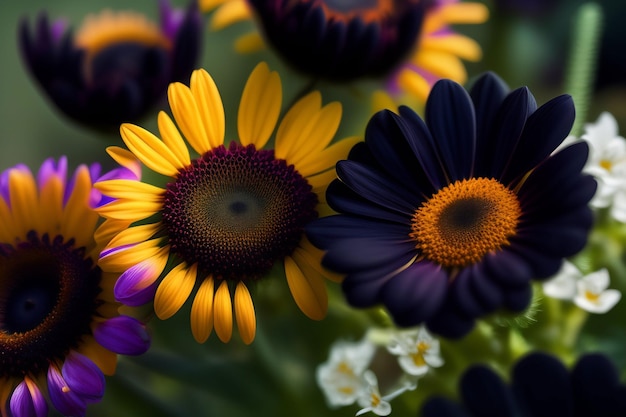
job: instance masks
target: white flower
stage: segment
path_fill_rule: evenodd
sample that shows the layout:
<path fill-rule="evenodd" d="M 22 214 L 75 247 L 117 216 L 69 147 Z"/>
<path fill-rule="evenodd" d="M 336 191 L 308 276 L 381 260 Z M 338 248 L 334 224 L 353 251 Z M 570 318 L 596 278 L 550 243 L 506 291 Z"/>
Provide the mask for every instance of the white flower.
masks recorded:
<path fill-rule="evenodd" d="M 415 376 L 421 376 L 427 373 L 430 367 L 436 368 L 442 366 L 444 362 L 440 354 L 439 341 L 431 336 L 423 326 L 415 330 L 396 333 L 387 347 L 388 351 L 393 354 L 398 356 L 398 362 L 401 367 L 407 374 Z"/>
<path fill-rule="evenodd" d="M 368 368 L 375 351 L 375 346 L 366 339 L 362 341 L 354 343 L 341 341 L 336 343 L 332 346 L 328 361 L 318 366 L 316 374 L 318 384 L 323 391 L 330 407 L 335 407 L 353 404 L 361 394 L 363 389 L 363 373 Z"/>
<path fill-rule="evenodd" d="M 554 277 L 542 284 L 544 294 L 549 297 L 554 298 L 568 300 L 573 300 L 577 292 L 577 283 L 583 276 L 577 267 L 568 261 L 564 261 L 560 269 Z"/>
<path fill-rule="evenodd" d="M 621 294 L 618 290 L 612 289 L 607 289 L 609 285 L 609 275 L 607 269 L 602 269 L 585 276 L 577 282 L 577 294 L 574 299 L 575 304 L 579 307 L 589 312 L 602 314 L 607 312 L 617 304 L 621 298 Z"/>
<path fill-rule="evenodd" d="M 377 379 L 375 375 L 372 371 L 368 370 L 363 374 L 363 379 L 365 386 L 358 398 L 358 404 L 363 408 L 356 413 L 356 417 L 371 411 L 380 416 L 388 416 L 391 412 L 391 406 L 388 401 L 408 390 L 412 390 L 416 388 L 416 384 L 412 383 L 408 383 L 399 389 L 385 396 L 381 396 L 379 391 Z"/>

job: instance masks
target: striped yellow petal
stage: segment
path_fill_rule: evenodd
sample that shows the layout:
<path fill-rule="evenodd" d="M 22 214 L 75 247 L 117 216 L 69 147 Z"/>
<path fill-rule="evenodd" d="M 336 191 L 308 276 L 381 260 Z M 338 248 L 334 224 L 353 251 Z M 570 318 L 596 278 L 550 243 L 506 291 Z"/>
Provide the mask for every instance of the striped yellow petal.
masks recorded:
<path fill-rule="evenodd" d="M 431 88 L 427 81 L 423 77 L 417 73 L 409 69 L 405 69 L 407 70 L 402 70 L 398 76 L 398 83 L 401 88 L 408 93 L 416 97 L 419 101 L 425 102 L 429 94 Z"/>
<path fill-rule="evenodd" d="M 128 169 L 132 171 L 137 179 L 141 178 L 141 166 L 138 159 L 133 153 L 126 149 L 116 146 L 111 146 L 106 148 L 107 153 L 119 164 Z"/>
<path fill-rule="evenodd" d="M 135 221 L 147 218 L 162 210 L 162 201 L 147 201 L 125 200 L 116 200 L 97 208 L 97 212 L 103 216 L 120 220 L 126 220 Z"/>
<path fill-rule="evenodd" d="M 191 76 L 190 89 L 197 104 L 201 122 L 203 123 L 205 132 L 206 132 L 209 145 L 212 149 L 224 144 L 225 126 L 225 119 L 223 103 L 216 85 L 213 78 L 203 69 L 193 71 Z"/>
<path fill-rule="evenodd" d="M 313 91 L 296 102 L 286 113 L 277 129 L 275 145 L 275 156 L 280 159 L 285 159 L 290 155 L 294 153 L 294 148 L 298 147 L 298 142 L 293 138 L 298 136 L 300 132 L 298 130 L 303 123 L 301 120 L 311 114 L 317 113 L 321 107 L 322 99 L 320 91 Z"/>
<path fill-rule="evenodd" d="M 165 190 L 150 184 L 135 180 L 121 179 L 116 179 L 114 180 L 108 180 L 96 183 L 94 187 L 106 195 L 118 199 L 126 199 L 146 201 L 162 201 Z"/>
<path fill-rule="evenodd" d="M 195 296 L 191 310 L 191 327 L 193 336 L 198 343 L 203 343 L 208 339 L 213 327 L 213 310 L 214 288 L 214 279 L 209 276 L 202 282 Z"/>
<path fill-rule="evenodd" d="M 172 151 L 159 139 L 153 134 L 142 127 L 127 123 L 123 123 L 120 128 L 122 138 L 129 149 L 149 168 L 158 173 L 171 177 L 176 175 L 180 169 L 183 169 L 186 165 L 176 157 Z"/>
<path fill-rule="evenodd" d="M 311 155 L 295 165 L 299 173 L 306 177 L 322 172 L 334 167 L 339 160 L 346 159 L 349 152 L 356 143 L 357 143 L 363 140 L 359 137 L 350 137 L 341 140 L 327 148 Z"/>
<path fill-rule="evenodd" d="M 215 293 L 214 304 L 214 326 L 216 333 L 221 341 L 225 343 L 231 339 L 233 322 L 232 321 L 232 302 L 227 283 L 224 279 Z"/>
<path fill-rule="evenodd" d="M 202 154 L 211 149 L 210 143 L 202 121 L 199 109 L 190 89 L 186 86 L 177 82 L 170 84 L 168 91 L 168 100 L 175 120 L 180 130 L 183 134 L 187 141 L 197 153 Z"/>
<path fill-rule="evenodd" d="M 191 162 L 189 152 L 187 146 L 174 123 L 171 119 L 168 114 L 163 111 L 159 111 L 157 120 L 159 132 L 164 143 L 184 166 L 188 166 Z"/>
<path fill-rule="evenodd" d="M 287 282 L 294 300 L 302 312 L 311 319 L 320 320 L 324 318 L 326 314 L 328 305 L 328 299 L 323 277 L 316 271 L 305 263 L 297 264 L 293 258 L 288 256 L 285 259 L 284 263 Z"/>
<path fill-rule="evenodd" d="M 89 202 L 92 189 L 91 177 L 87 166 L 81 166 L 76 169 L 74 187 L 66 203 L 61 221 L 61 225 L 62 235 L 67 238 L 74 238 L 77 247 L 83 246 L 88 247 L 93 246 L 93 235 L 98 219 L 98 214 L 90 207 Z"/>
<path fill-rule="evenodd" d="M 481 47 L 477 42 L 472 39 L 462 35 L 452 33 L 442 36 L 437 36 L 427 37 L 420 42 L 420 50 L 434 50 L 448 53 L 470 61 L 478 61 L 482 55 Z"/>
<path fill-rule="evenodd" d="M 26 172 L 16 169 L 10 171 L 9 176 L 8 184 L 10 203 L 13 221 L 20 236 L 24 236 L 31 230 L 41 230 L 39 223 L 41 217 L 38 213 L 37 186 L 34 178 L 30 172 Z"/>
<path fill-rule="evenodd" d="M 236 23 L 251 18 L 249 7 L 244 0 L 231 0 L 219 8 L 212 16 L 210 25 L 210 29 L 216 31 Z"/>
<path fill-rule="evenodd" d="M 149 241 L 143 242 L 126 248 L 111 252 L 100 258 L 98 264 L 104 270 L 110 272 L 122 272 L 144 260 L 150 259 L 163 258 L 168 254 L 168 247 L 159 248 L 158 244 L 160 239 L 154 239 Z"/>
<path fill-rule="evenodd" d="M 254 340 L 256 331 L 256 322 L 254 306 L 248 289 L 244 283 L 240 281 L 236 287 L 234 301 L 237 326 L 242 339 L 245 344 L 250 344 Z"/>
<path fill-rule="evenodd" d="M 184 262 L 174 267 L 163 279 L 159 284 L 154 299 L 154 309 L 157 316 L 162 320 L 166 320 L 176 313 L 182 306 L 188 298 L 193 288 L 196 281 L 197 269 L 195 265 L 189 267 Z"/>
<path fill-rule="evenodd" d="M 237 38 L 234 45 L 235 51 L 241 54 L 251 53 L 256 52 L 263 50 L 266 46 L 261 35 L 257 32 L 251 32 L 241 36 Z"/>
<path fill-rule="evenodd" d="M 239 107 L 237 124 L 240 141 L 243 146 L 253 144 L 258 149 L 262 148 L 268 141 L 276 125 L 280 112 L 282 100 L 282 88 L 279 75 L 274 71 L 270 72 L 268 65 L 263 62 L 257 65 L 249 77 L 243 92 Z"/>

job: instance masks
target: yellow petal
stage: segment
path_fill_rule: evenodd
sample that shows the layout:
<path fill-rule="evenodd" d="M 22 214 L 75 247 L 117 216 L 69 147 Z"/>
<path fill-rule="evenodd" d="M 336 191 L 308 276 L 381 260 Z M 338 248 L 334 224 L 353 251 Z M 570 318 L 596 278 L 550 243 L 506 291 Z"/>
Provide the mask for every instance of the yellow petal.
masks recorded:
<path fill-rule="evenodd" d="M 321 173 L 309 176 L 306 178 L 308 182 L 314 189 L 318 189 L 326 186 L 333 180 L 337 178 L 335 169 L 331 169 Z"/>
<path fill-rule="evenodd" d="M 479 44 L 472 39 L 462 35 L 452 33 L 441 36 L 428 37 L 422 40 L 420 44 L 420 50 L 431 50 L 445 52 L 470 61 L 477 61 L 482 57 L 482 52 Z"/>
<path fill-rule="evenodd" d="M 115 200 L 102 206 L 97 208 L 97 212 L 104 217 L 122 220 L 137 221 L 151 216 L 158 212 L 162 209 L 162 201 L 120 200 Z"/>
<path fill-rule="evenodd" d="M 224 279 L 215 293 L 214 306 L 214 324 L 215 330 L 220 340 L 225 343 L 229 341 L 232 335 L 232 302 L 227 283 Z"/>
<path fill-rule="evenodd" d="M 45 208 L 46 212 L 46 216 L 42 216 L 43 227 L 42 231 L 48 232 L 51 236 L 55 236 L 61 233 L 61 226 L 60 222 L 62 218 L 64 190 L 63 186 L 64 182 L 61 178 L 56 175 L 53 175 L 48 178 L 46 182 L 42 186 L 40 190 L 39 201 L 39 206 Z"/>
<path fill-rule="evenodd" d="M 244 0 L 231 0 L 219 8 L 213 15 L 209 26 L 211 30 L 215 31 L 220 30 L 235 23 L 251 18 L 249 7 Z"/>
<path fill-rule="evenodd" d="M 189 152 L 187 146 L 174 123 L 168 115 L 163 111 L 158 112 L 158 127 L 160 135 L 165 145 L 174 153 L 177 158 L 184 166 L 188 166 L 191 162 Z"/>
<path fill-rule="evenodd" d="M 0 222 L 0 242 L 8 243 L 12 242 L 17 238 L 20 233 L 16 228 L 15 222 L 12 219 L 12 213 L 4 199 L 0 197 L 0 219 L 3 219 Z"/>
<path fill-rule="evenodd" d="M 243 92 L 238 113 L 238 131 L 241 145 L 253 144 L 258 149 L 262 148 L 268 141 L 276 125 L 280 112 L 282 100 L 282 89 L 279 75 L 275 71 L 270 72 L 268 65 L 263 62 L 257 65 L 249 77 Z"/>
<path fill-rule="evenodd" d="M 107 219 L 95 230 L 94 238 L 99 245 L 106 245 L 119 233 L 128 229 L 131 223 L 125 220 Z"/>
<path fill-rule="evenodd" d="M 242 54 L 246 54 L 256 52 L 263 50 L 266 46 L 261 35 L 257 32 L 252 32 L 243 35 L 236 39 L 234 47 L 236 52 Z"/>
<path fill-rule="evenodd" d="M 398 106 L 390 95 L 386 91 L 382 90 L 376 90 L 372 95 L 372 113 L 375 113 L 381 110 L 388 109 L 396 113 L 398 112 Z"/>
<path fill-rule="evenodd" d="M 155 295 L 154 304 L 154 309 L 157 316 L 162 320 L 166 320 L 176 313 L 182 306 L 188 298 L 196 282 L 197 268 L 195 264 L 190 267 L 185 263 L 180 263 L 171 270 L 163 279 L 159 284 Z"/>
<path fill-rule="evenodd" d="M 429 94 L 431 87 L 423 77 L 417 73 L 409 69 L 402 70 L 398 76 L 398 83 L 401 89 L 414 96 L 421 102 L 425 102 Z"/>
<path fill-rule="evenodd" d="M 323 150 L 310 155 L 309 157 L 295 165 L 299 173 L 305 177 L 319 173 L 335 167 L 335 166 L 338 161 L 346 159 L 349 152 L 355 144 L 363 140 L 359 137 L 352 137 L 343 139 Z"/>
<path fill-rule="evenodd" d="M 480 3 L 462 2 L 457 3 L 452 3 L 445 5 L 442 9 L 443 19 L 449 24 L 476 24 L 483 23 L 489 18 L 489 11 L 486 5 Z"/>
<path fill-rule="evenodd" d="M 199 5 L 201 11 L 205 12 L 209 12 L 221 5 L 225 3 L 227 3 L 232 1 L 234 0 L 200 0 Z"/>
<path fill-rule="evenodd" d="M 37 212 L 38 205 L 37 196 L 37 186 L 32 173 L 16 169 L 10 170 L 8 184 L 10 205 L 14 224 L 20 236 L 24 236 L 31 230 L 41 230 L 39 223 L 41 218 L 41 214 Z"/>
<path fill-rule="evenodd" d="M 77 168 L 75 175 L 75 182 L 71 194 L 66 203 L 61 224 L 62 235 L 67 238 L 74 238 L 76 247 L 84 246 L 87 247 L 93 246 L 94 241 L 93 236 L 98 218 L 98 214 L 90 207 L 89 202 L 92 190 L 92 183 L 90 174 L 88 168 L 83 165 Z"/>
<path fill-rule="evenodd" d="M 188 87 L 180 83 L 171 83 L 168 89 L 168 98 L 174 118 L 177 124 L 187 141 L 197 153 L 202 154 L 211 149 L 208 137 L 204 127 L 198 107 L 193 95 Z"/>
<path fill-rule="evenodd" d="M 164 143 L 153 134 L 139 126 L 127 123 L 123 123 L 120 128 L 120 132 L 123 139 L 128 148 L 148 167 L 154 171 L 163 175 L 173 177 L 185 166 Z"/>
<path fill-rule="evenodd" d="M 297 264 L 294 259 L 288 256 L 284 262 L 286 276 L 289 288 L 296 303 L 302 312 L 310 318 L 316 320 L 320 320 L 324 318 L 326 314 L 328 305 L 328 300 L 325 286 L 323 278 L 319 273 L 305 263 Z"/>
<path fill-rule="evenodd" d="M 110 376 L 115 373 L 117 358 L 116 354 L 108 350 L 95 341 L 94 336 L 83 336 L 82 342 L 76 350 L 78 352 L 86 356 L 92 360 L 104 374 Z"/>
<path fill-rule="evenodd" d="M 135 180 L 121 179 L 115 179 L 113 180 L 108 180 L 96 183 L 94 187 L 106 195 L 118 199 L 129 199 L 145 201 L 162 201 L 165 190 L 150 184 Z"/>
<path fill-rule="evenodd" d="M 106 148 L 107 153 L 114 159 L 117 163 L 133 172 L 136 178 L 139 179 L 141 178 L 141 166 L 136 156 L 131 152 L 123 148 L 115 146 L 111 146 Z"/>
<path fill-rule="evenodd" d="M 158 231 L 161 227 L 161 222 L 145 224 L 126 228 L 117 232 L 107 245 L 107 248 L 113 248 L 131 244 L 136 244 L 145 242 L 152 238 Z M 123 221 L 121 221 L 123 225 Z"/>
<path fill-rule="evenodd" d="M 99 259 L 98 265 L 104 270 L 110 272 L 123 272 L 142 261 L 154 258 L 167 256 L 168 246 L 160 248 L 158 246 L 160 239 L 154 239 L 142 243 L 109 253 Z"/>
<path fill-rule="evenodd" d="M 293 153 L 298 144 L 293 138 L 299 136 L 299 129 L 303 122 L 301 120 L 311 114 L 317 113 L 321 107 L 322 98 L 320 91 L 313 91 L 299 100 L 287 111 L 278 128 L 276 133 L 275 154 L 278 159 L 285 159 Z"/>
<path fill-rule="evenodd" d="M 200 119 L 204 126 L 209 144 L 210 148 L 216 148 L 224 143 L 225 127 L 225 117 L 223 104 L 217 87 L 214 81 L 204 69 L 193 71 L 191 77 L 190 88 L 198 108 Z"/>
<path fill-rule="evenodd" d="M 203 280 L 195 296 L 191 310 L 191 327 L 193 336 L 198 343 L 203 343 L 208 339 L 213 327 L 213 310 L 214 288 L 214 282 L 213 278 L 209 276 Z"/>
<path fill-rule="evenodd" d="M 331 281 L 340 282 L 344 279 L 344 275 L 330 271 L 322 266 L 321 262 L 324 252 L 313 245 L 305 238 L 303 238 L 296 249 L 294 250 L 293 257 L 299 265 L 306 264 L 312 267 L 320 274 Z"/>
<path fill-rule="evenodd" d="M 439 78 L 448 78 L 461 84 L 464 84 L 467 79 L 467 75 L 466 70 L 461 60 L 455 56 L 444 52 L 436 51 L 422 51 L 414 57 L 414 64 L 422 69 L 432 73 Z"/>
<path fill-rule="evenodd" d="M 235 296 L 234 300 L 235 304 L 235 311 L 237 326 L 242 339 L 245 344 L 249 344 L 254 340 L 256 331 L 256 322 L 254 306 L 249 292 L 245 284 L 240 281 L 237 285 L 235 292 Z"/>

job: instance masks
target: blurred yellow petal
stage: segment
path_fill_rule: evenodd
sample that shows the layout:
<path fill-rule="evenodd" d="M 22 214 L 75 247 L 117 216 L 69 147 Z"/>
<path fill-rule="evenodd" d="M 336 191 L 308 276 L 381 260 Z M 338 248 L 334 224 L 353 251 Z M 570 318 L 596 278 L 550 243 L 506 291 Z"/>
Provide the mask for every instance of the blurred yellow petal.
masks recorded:
<path fill-rule="evenodd" d="M 213 278 L 209 276 L 203 280 L 196 294 L 192 305 L 191 314 L 191 327 L 193 336 L 198 343 L 203 343 L 208 339 L 213 327 L 213 311 L 214 289 L 214 282 Z"/>
<path fill-rule="evenodd" d="M 106 246 L 116 235 L 125 230 L 129 229 L 131 222 L 124 220 L 109 219 L 105 219 L 96 230 L 94 234 L 94 238 L 98 243 Z"/>
<path fill-rule="evenodd" d="M 182 170 L 185 166 L 163 142 L 150 132 L 143 128 L 129 123 L 123 123 L 120 128 L 120 132 L 123 139 L 128 148 L 149 168 L 158 173 L 172 177 L 176 175 L 181 168 Z"/>
<path fill-rule="evenodd" d="M 252 143 L 259 150 L 267 143 L 276 125 L 280 112 L 282 100 L 282 90 L 280 78 L 277 72 L 271 71 L 266 63 L 260 62 L 255 68 L 249 77 L 241 97 L 237 122 L 240 143 L 245 146 Z"/>
<path fill-rule="evenodd" d="M 214 304 L 214 327 L 217 335 L 222 342 L 226 343 L 231 340 L 233 323 L 232 320 L 232 303 L 230 294 L 226 280 L 223 280 L 215 293 Z"/>
<path fill-rule="evenodd" d="M 376 90 L 372 95 L 372 114 L 382 110 L 388 109 L 396 113 L 398 112 L 398 106 L 390 95 L 386 91 L 382 90 Z"/>
<path fill-rule="evenodd" d="M 92 360 L 104 374 L 110 376 L 114 374 L 115 372 L 117 360 L 117 355 L 96 342 L 93 336 L 87 335 L 82 337 L 82 342 L 76 349 L 76 351 L 86 356 Z"/>
<path fill-rule="evenodd" d="M 193 72 L 191 77 L 190 88 L 197 104 L 201 122 L 203 123 L 209 144 L 210 148 L 216 148 L 224 143 L 225 127 L 225 119 L 223 103 L 217 87 L 211 76 L 205 70 L 201 69 Z"/>
<path fill-rule="evenodd" d="M 472 39 L 462 35 L 452 33 L 441 36 L 428 37 L 422 40 L 420 44 L 420 50 L 431 50 L 449 53 L 470 61 L 477 61 L 482 57 L 482 53 L 480 45 Z"/>
<path fill-rule="evenodd" d="M 205 130 L 197 104 L 189 88 L 181 83 L 177 82 L 170 84 L 168 90 L 168 99 L 172 113 L 177 124 L 187 141 L 197 153 L 202 154 L 211 149 L 208 136 Z"/>
<path fill-rule="evenodd" d="M 210 29 L 215 31 L 220 30 L 235 23 L 248 19 L 251 17 L 250 11 L 247 4 L 244 0 L 232 0 L 222 5 L 212 16 L 210 24 Z"/>
<path fill-rule="evenodd" d="M 145 201 L 162 201 L 165 190 L 150 184 L 135 180 L 121 179 L 115 179 L 113 180 L 108 180 L 96 183 L 94 187 L 106 195 L 118 199 L 129 199 Z"/>
<path fill-rule="evenodd" d="M 74 179 L 74 185 L 71 193 L 66 203 L 61 221 L 61 227 L 62 235 L 67 239 L 74 238 L 76 247 L 84 246 L 89 247 L 94 244 L 93 235 L 98 219 L 98 215 L 91 207 L 89 203 L 91 194 L 93 190 L 91 177 L 88 167 L 83 165 L 77 168 Z"/>
<path fill-rule="evenodd" d="M 9 198 L 13 221 L 18 232 L 21 236 L 25 236 L 30 230 L 40 230 L 39 220 L 42 218 L 38 213 L 38 196 L 37 185 L 32 173 L 23 171 L 18 169 L 12 169 L 9 174 L 8 182 Z"/>
<path fill-rule="evenodd" d="M 288 256 L 284 262 L 286 277 L 292 295 L 296 303 L 302 312 L 311 319 L 320 320 L 324 318 L 327 312 L 328 302 L 327 294 L 323 277 L 316 271 L 305 263 L 297 264 L 295 260 Z"/>
<path fill-rule="evenodd" d="M 62 180 L 57 174 L 49 177 L 47 181 L 42 186 L 40 190 L 39 201 L 39 206 L 46 209 L 46 214 L 41 220 L 46 223 L 42 225 L 41 233 L 48 233 L 53 236 L 61 233 L 60 219 L 62 218 L 64 186 L 64 179 Z M 2 218 L 4 222 L 7 219 Z"/>
<path fill-rule="evenodd" d="M 257 32 L 252 32 L 243 35 L 236 39 L 235 44 L 235 51 L 241 54 L 251 53 L 256 52 L 263 50 L 266 46 L 261 35 Z"/>
<path fill-rule="evenodd" d="M 168 114 L 161 110 L 158 114 L 158 129 L 164 143 L 184 166 L 188 166 L 190 163 L 190 157 L 188 149 L 180 133 Z"/>
<path fill-rule="evenodd" d="M 294 251 L 293 256 L 299 265 L 306 263 L 317 271 L 323 276 L 334 282 L 341 282 L 345 276 L 328 270 L 322 266 L 321 262 L 324 252 L 313 245 L 305 237 Z"/>
<path fill-rule="evenodd" d="M 429 94 L 431 88 L 427 81 L 420 75 L 412 70 L 407 69 L 401 71 L 398 77 L 398 84 L 403 90 L 417 98 L 420 102 L 425 102 Z"/>
<path fill-rule="evenodd" d="M 232 1 L 234 0 L 200 0 L 199 3 L 199 8 L 204 12 L 209 12 L 221 5 L 225 3 L 227 3 Z"/>
<path fill-rule="evenodd" d="M 236 287 L 234 301 L 237 326 L 242 339 L 245 344 L 249 344 L 254 340 L 256 331 L 256 322 L 254 306 L 248 289 L 244 283 L 240 281 Z"/>
<path fill-rule="evenodd" d="M 477 24 L 484 23 L 489 17 L 489 11 L 486 5 L 481 3 L 463 2 L 453 3 L 445 5 L 442 9 L 443 20 L 450 24 Z"/>
<path fill-rule="evenodd" d="M 0 197 L 0 218 L 3 221 L 0 221 L 0 241 L 8 243 L 13 241 L 17 238 L 19 233 L 13 220 L 12 219 L 12 214 L 7 204 L 4 199 Z"/>
<path fill-rule="evenodd" d="M 465 67 L 459 58 L 448 53 L 437 51 L 422 51 L 414 57 L 414 64 L 422 69 L 432 73 L 439 78 L 448 78 L 460 84 L 464 84 L 467 79 L 467 75 Z"/>
<path fill-rule="evenodd" d="M 162 320 L 166 320 L 176 313 L 182 306 L 188 298 L 196 282 L 197 268 L 195 264 L 190 267 L 185 263 L 180 263 L 171 270 L 163 279 L 159 284 L 154 299 L 154 309 L 157 316 Z"/>

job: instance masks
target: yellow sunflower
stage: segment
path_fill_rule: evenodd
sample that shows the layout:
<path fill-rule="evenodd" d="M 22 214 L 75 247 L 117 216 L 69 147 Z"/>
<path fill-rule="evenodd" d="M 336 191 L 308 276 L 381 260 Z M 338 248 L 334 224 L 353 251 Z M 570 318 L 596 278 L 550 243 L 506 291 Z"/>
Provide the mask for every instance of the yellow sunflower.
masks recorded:
<path fill-rule="evenodd" d="M 176 124 L 164 111 L 158 115 L 158 127 L 161 138 L 138 126 L 126 124 L 121 125 L 121 135 L 126 145 L 147 167 L 169 178 L 164 188 L 131 179 L 99 182 L 96 186 L 102 193 L 117 199 L 99 208 L 99 214 L 109 219 L 134 222 L 132 226 L 115 236 L 99 259 L 102 269 L 123 272 L 115 286 L 115 298 L 131 306 L 153 301 L 156 315 L 163 320 L 177 313 L 199 283 L 191 308 L 191 327 L 194 338 L 201 343 L 208 338 L 213 328 L 222 342 L 231 340 L 234 315 L 241 338 L 247 345 L 254 340 L 256 329 L 255 311 L 249 290 L 250 284 L 267 276 L 275 263 L 282 263 L 289 288 L 297 305 L 308 317 L 318 320 L 326 316 L 327 304 L 324 277 L 333 278 L 320 267 L 321 252 L 313 247 L 304 237 L 304 226 L 327 210 L 324 195 L 327 185 L 335 177 L 334 162 L 345 157 L 358 138 L 349 138 L 330 145 L 341 119 L 341 105 L 335 102 L 322 106 L 320 92 L 313 92 L 300 99 L 286 113 L 276 131 L 274 149 L 266 149 L 277 124 L 282 102 L 282 89 L 279 75 L 262 62 L 252 72 L 243 91 L 238 114 L 238 140 L 225 144 L 225 117 L 221 98 L 213 80 L 205 70 L 194 70 L 189 87 L 177 82 L 169 86 L 168 99 Z M 199 156 L 191 157 L 183 136 Z M 116 154 L 121 150 L 114 148 L 109 151 Z"/>

